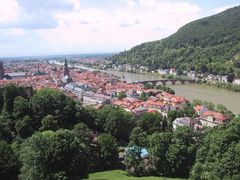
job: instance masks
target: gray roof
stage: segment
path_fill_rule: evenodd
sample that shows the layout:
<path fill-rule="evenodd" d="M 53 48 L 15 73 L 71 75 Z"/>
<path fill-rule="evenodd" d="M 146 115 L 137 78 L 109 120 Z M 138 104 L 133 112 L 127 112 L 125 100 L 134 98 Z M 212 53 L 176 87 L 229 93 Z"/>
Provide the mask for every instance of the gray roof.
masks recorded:
<path fill-rule="evenodd" d="M 17 72 L 15 73 L 8 73 L 6 74 L 12 77 L 21 76 L 26 76 L 26 73 L 24 72 Z"/>

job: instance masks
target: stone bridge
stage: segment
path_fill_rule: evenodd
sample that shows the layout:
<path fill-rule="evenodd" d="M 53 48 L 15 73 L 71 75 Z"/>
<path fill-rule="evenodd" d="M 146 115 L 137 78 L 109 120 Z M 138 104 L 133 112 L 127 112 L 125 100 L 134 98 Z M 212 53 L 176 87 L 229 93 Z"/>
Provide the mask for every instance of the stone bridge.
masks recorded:
<path fill-rule="evenodd" d="M 149 83 L 153 85 L 171 85 L 184 84 L 188 84 L 195 83 L 195 80 L 188 79 L 184 80 L 170 79 L 167 80 L 167 79 L 163 80 L 153 80 L 139 81 L 135 81 L 132 83 L 131 84 L 141 83 L 144 84 Z"/>

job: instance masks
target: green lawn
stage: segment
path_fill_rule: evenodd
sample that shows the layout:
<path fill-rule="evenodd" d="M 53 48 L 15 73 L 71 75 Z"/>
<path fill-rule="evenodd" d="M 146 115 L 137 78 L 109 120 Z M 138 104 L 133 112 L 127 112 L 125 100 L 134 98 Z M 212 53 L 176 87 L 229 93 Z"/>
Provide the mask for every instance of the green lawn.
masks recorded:
<path fill-rule="evenodd" d="M 114 171 L 109 171 L 93 173 L 89 175 L 89 179 L 92 180 L 181 180 L 176 178 L 175 179 L 173 178 L 155 177 L 151 176 L 149 177 L 131 177 L 127 176 L 125 172 L 121 170 L 112 170 Z"/>

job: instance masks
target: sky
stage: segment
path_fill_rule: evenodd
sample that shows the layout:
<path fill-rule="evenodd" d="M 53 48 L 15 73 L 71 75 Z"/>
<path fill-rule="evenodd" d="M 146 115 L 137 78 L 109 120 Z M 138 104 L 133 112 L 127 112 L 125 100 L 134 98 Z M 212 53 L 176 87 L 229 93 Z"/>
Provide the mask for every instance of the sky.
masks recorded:
<path fill-rule="evenodd" d="M 158 40 L 166 37 L 177 31 L 180 27 L 191 21 L 204 17 L 209 16 L 240 4 L 240 0 L 142 0 L 0 0 L 0 57 L 43 55 L 65 54 L 118 52 L 129 49 L 134 46 L 144 42 Z"/>

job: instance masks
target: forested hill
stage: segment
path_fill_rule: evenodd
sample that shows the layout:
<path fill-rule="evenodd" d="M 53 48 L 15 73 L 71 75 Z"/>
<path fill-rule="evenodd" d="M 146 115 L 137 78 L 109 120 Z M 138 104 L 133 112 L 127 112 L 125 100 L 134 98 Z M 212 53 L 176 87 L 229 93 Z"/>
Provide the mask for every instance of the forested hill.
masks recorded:
<path fill-rule="evenodd" d="M 222 74 L 226 74 L 234 71 L 236 74 L 240 75 L 240 22 L 240 5 L 215 15 L 209 17 L 194 21 L 182 27 L 174 34 L 162 40 L 152 42 L 144 43 L 135 47 L 128 51 L 122 52 L 110 58 L 114 63 L 122 64 L 127 63 L 145 65 L 149 66 L 153 70 L 160 68 L 178 68 L 182 70 L 187 69 L 192 69 L 196 68 L 198 70 L 203 65 L 207 65 L 209 73 Z"/>

